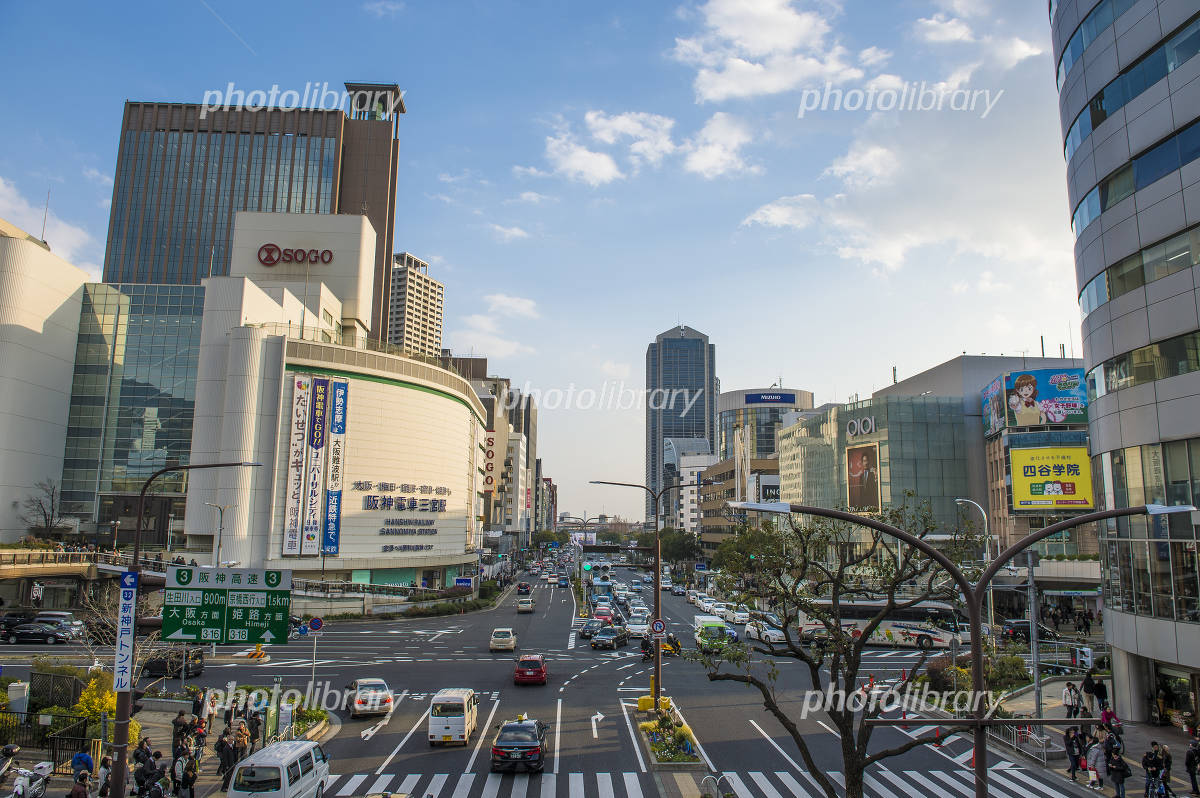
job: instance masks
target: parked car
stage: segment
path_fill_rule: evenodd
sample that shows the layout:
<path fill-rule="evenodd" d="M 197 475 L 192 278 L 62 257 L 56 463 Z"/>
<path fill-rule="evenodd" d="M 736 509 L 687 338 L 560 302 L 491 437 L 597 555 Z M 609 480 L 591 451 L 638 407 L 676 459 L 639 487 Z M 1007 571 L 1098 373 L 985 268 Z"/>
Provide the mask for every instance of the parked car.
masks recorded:
<path fill-rule="evenodd" d="M 686 591 L 686 599 L 689 604 L 696 604 L 696 597 L 701 594 L 696 589 L 690 589 Z"/>
<path fill-rule="evenodd" d="M 146 675 L 159 675 L 171 678 L 179 678 L 183 670 L 184 660 L 184 653 L 182 649 L 176 648 L 161 648 L 149 655 L 144 664 L 143 669 Z M 197 647 L 187 649 L 187 669 L 186 674 L 188 678 L 203 674 L 205 662 L 204 649 Z"/>
<path fill-rule="evenodd" d="M 500 724 L 498 731 L 492 743 L 490 768 L 493 773 L 508 770 L 516 771 L 521 770 L 540 773 L 545 765 L 547 735 L 550 725 L 536 720 L 529 719 L 522 715 L 515 720 Z"/>
<path fill-rule="evenodd" d="M 623 627 L 607 626 L 593 634 L 591 641 L 591 647 L 594 649 L 608 648 L 617 649 L 626 645 L 629 641 L 629 634 Z"/>
<path fill-rule="evenodd" d="M 542 654 L 524 654 L 518 660 L 515 667 L 513 680 L 515 685 L 528 684 L 535 684 L 546 685 L 548 680 L 548 669 L 545 658 Z"/>
<path fill-rule="evenodd" d="M 10 644 L 23 643 L 37 643 L 49 645 L 68 643 L 72 641 L 72 635 L 67 631 L 59 627 L 53 627 L 46 624 L 36 623 L 28 623 L 16 626 L 6 632 L 6 639 Z"/>

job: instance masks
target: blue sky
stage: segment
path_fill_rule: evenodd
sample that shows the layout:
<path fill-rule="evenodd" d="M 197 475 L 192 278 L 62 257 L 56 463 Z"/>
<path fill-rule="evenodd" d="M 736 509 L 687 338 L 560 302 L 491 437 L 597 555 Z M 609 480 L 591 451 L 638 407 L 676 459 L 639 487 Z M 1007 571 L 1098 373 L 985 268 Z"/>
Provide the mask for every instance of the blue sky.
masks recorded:
<path fill-rule="evenodd" d="M 643 388 L 645 346 L 657 334 L 681 322 L 711 335 L 724 390 L 784 384 L 815 391 L 818 402 L 845 400 L 915 373 L 960 353 L 1037 353 L 1043 334 L 1050 354 L 1062 343 L 1080 354 L 1072 249 L 1046 7 L 1044 0 L 714 0 L 706 2 L 447 2 L 241 3 L 224 0 L 184 0 L 174 3 L 8 5 L 0 67 L 18 123 L 0 126 L 0 215 L 38 232 L 47 188 L 51 193 L 47 238 L 56 252 L 98 273 L 103 255 L 123 100 L 201 101 L 208 90 L 304 89 L 306 83 L 396 82 L 405 90 L 395 246 L 431 261 L 431 273 L 447 284 L 447 340 L 456 350 L 487 353 L 492 371 L 541 390 Z M 642 480 L 644 420 L 640 411 L 573 407 L 542 410 L 540 448 L 549 474 L 559 481 L 562 510 L 640 515 L 639 495 L 585 484 L 588 479 Z M 838 110 L 834 90 L 899 98 L 921 85 L 945 95 L 941 111 Z M 975 110 L 950 110 L 962 89 L 974 93 Z M 798 114 L 829 85 L 827 107 Z"/>

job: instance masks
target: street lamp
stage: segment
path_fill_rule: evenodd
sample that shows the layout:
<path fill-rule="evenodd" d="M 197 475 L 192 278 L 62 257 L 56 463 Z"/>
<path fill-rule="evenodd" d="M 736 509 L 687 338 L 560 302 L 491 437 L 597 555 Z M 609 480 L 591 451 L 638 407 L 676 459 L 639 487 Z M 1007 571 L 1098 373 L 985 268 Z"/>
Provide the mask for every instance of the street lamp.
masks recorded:
<path fill-rule="evenodd" d="M 114 796 L 124 796 L 128 769 L 127 753 L 132 699 L 130 690 L 117 692 L 112 747 L 114 751 L 113 765 L 110 776 L 110 794 Z M 140 491 L 137 518 L 133 539 L 133 554 L 130 572 L 140 573 L 140 551 L 146 493 L 155 479 L 167 473 L 195 470 L 234 467 L 262 467 L 258 462 L 226 462 L 220 463 L 170 466 L 152 473 L 145 481 Z M 137 602 L 134 598 L 131 624 L 136 636 L 137 620 Z"/>
<path fill-rule="evenodd" d="M 984 543 L 985 547 L 984 556 L 984 563 L 985 567 L 990 564 L 990 536 L 988 526 L 988 516 L 986 510 L 976 501 L 965 498 L 956 498 L 955 502 L 959 505 L 969 504 L 979 510 L 983 521 Z M 994 611 L 994 585 L 988 584 L 988 611 L 989 641 L 994 655 L 996 649 Z M 999 540 L 997 548 L 999 551 Z"/>
<path fill-rule="evenodd" d="M 729 502 L 728 507 L 760 512 L 819 516 L 861 525 L 898 539 L 922 552 L 939 564 L 958 585 L 966 602 L 971 631 L 972 689 L 973 718 L 938 720 L 936 725 L 974 728 L 974 765 L 976 798 L 986 798 L 988 793 L 987 736 L 985 726 L 1011 724 L 1031 725 L 1031 719 L 1005 720 L 986 718 L 987 710 L 980 698 L 985 692 L 982 646 L 974 643 L 982 638 L 981 606 L 984 596 L 993 578 L 1011 559 L 1029 546 L 1064 530 L 1092 522 L 1134 515 L 1157 515 L 1181 512 L 1193 512 L 1197 509 L 1189 505 L 1168 506 L 1153 504 L 1099 511 L 1067 519 L 1031 533 L 1002 551 L 985 569 L 978 582 L 973 587 L 962 571 L 943 553 L 926 540 L 872 517 L 818 507 L 779 502 L 769 503 Z M 869 725 L 896 725 L 914 722 L 911 718 L 898 720 L 875 718 L 864 721 Z M 1059 722 L 1040 719 L 1034 722 Z"/>
<path fill-rule="evenodd" d="M 638 488 L 647 492 L 654 501 L 654 533 L 655 539 L 654 556 L 654 621 L 661 621 L 661 596 L 662 562 L 661 542 L 659 524 L 659 505 L 662 498 L 669 491 L 681 487 L 678 483 L 666 486 L 657 492 L 644 485 L 632 483 L 591 480 L 589 484 L 598 484 Z M 652 647 L 654 654 L 654 675 L 652 688 L 653 704 L 657 712 L 660 705 L 661 683 L 661 640 L 654 638 Z"/>
<path fill-rule="evenodd" d="M 206 502 L 205 504 L 217 510 L 219 515 L 218 532 L 214 550 L 213 567 L 220 567 L 220 553 L 223 534 L 223 515 L 226 510 L 237 506 L 236 504 L 222 505 Z"/>

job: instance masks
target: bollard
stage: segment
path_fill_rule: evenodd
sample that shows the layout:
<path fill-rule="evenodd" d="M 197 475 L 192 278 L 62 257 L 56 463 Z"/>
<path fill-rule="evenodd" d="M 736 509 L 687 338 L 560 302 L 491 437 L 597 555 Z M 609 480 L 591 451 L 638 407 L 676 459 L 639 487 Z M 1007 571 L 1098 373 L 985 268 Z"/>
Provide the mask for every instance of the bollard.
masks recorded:
<path fill-rule="evenodd" d="M 902 716 L 901 720 L 907 720 L 907 714 L 906 709 L 902 709 Z M 909 729 L 909 725 L 905 722 L 901 727 L 902 729 L 907 730 Z"/>
<path fill-rule="evenodd" d="M 940 739 L 941 735 L 941 731 L 940 727 L 935 730 L 935 739 L 932 743 L 932 747 L 938 747 L 940 748 L 942 744 Z"/>

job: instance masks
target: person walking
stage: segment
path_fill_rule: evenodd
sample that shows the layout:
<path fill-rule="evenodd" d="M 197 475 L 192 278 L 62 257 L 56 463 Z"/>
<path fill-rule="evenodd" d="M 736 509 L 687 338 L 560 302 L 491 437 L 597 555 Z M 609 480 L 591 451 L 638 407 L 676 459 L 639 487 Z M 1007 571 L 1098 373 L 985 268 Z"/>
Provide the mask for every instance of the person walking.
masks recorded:
<path fill-rule="evenodd" d="M 259 711 L 254 711 L 249 714 L 248 725 L 248 754 L 252 754 L 259 739 L 261 728 L 261 720 Z"/>
<path fill-rule="evenodd" d="M 1160 778 L 1163 764 L 1159 744 L 1157 741 L 1152 741 L 1150 749 L 1143 756 L 1141 763 L 1142 767 L 1145 772 L 1145 782 L 1144 795 L 1148 798 L 1151 793 L 1151 785 L 1154 780 Z"/>
<path fill-rule="evenodd" d="M 98 789 L 97 794 L 98 798 L 105 798 L 109 795 L 111 770 L 112 766 L 111 757 L 105 756 L 101 758 L 97 779 Z"/>
<path fill-rule="evenodd" d="M 172 750 L 176 749 L 187 734 L 189 723 L 184 710 L 179 710 L 176 716 L 172 721 Z"/>
<path fill-rule="evenodd" d="M 1168 746 L 1165 744 L 1160 745 L 1160 754 L 1162 761 L 1162 767 L 1161 778 L 1167 795 L 1175 795 L 1171 785 L 1171 772 L 1173 764 L 1173 758 Z"/>
<path fill-rule="evenodd" d="M 1132 774 L 1131 768 L 1127 762 L 1122 757 L 1120 752 L 1116 752 L 1108 763 L 1108 772 L 1113 784 L 1115 792 L 1113 798 L 1126 798 L 1125 787 L 1125 782 Z"/>
<path fill-rule="evenodd" d="M 1066 710 L 1066 717 L 1070 719 L 1078 718 L 1082 698 L 1076 686 L 1071 682 L 1067 682 L 1063 690 L 1062 697 L 1062 704 Z"/>
<path fill-rule="evenodd" d="M 1083 696 L 1084 704 L 1088 717 L 1096 717 L 1095 702 L 1095 682 L 1094 675 L 1095 671 L 1094 668 L 1088 670 L 1081 684 L 1081 691 Z"/>
<path fill-rule="evenodd" d="M 1107 775 L 1107 764 L 1103 744 L 1098 738 L 1093 737 L 1086 754 L 1086 759 L 1089 770 L 1089 786 L 1098 790 L 1102 790 L 1104 786 L 1104 780 Z"/>
<path fill-rule="evenodd" d="M 1103 679 L 1095 679 L 1094 692 L 1095 698 L 1098 709 L 1103 710 L 1109 706 L 1109 696 L 1107 686 Z"/>
<path fill-rule="evenodd" d="M 194 754 L 190 753 L 186 757 L 180 779 L 180 798 L 195 798 L 195 785 L 198 778 L 199 768 L 199 763 Z"/>
<path fill-rule="evenodd" d="M 1191 741 L 1185 756 L 1185 769 L 1189 776 L 1191 784 L 1191 795 L 1196 796 L 1200 796 L 1200 784 L 1198 784 L 1198 771 L 1200 771 L 1200 739 L 1194 738 Z"/>
<path fill-rule="evenodd" d="M 86 743 L 82 743 L 78 751 L 71 759 L 71 766 L 74 778 L 77 783 L 81 774 L 88 774 L 89 776 L 94 769 L 94 762 L 88 751 L 88 747 Z"/>
<path fill-rule="evenodd" d="M 76 776 L 72 787 L 66 798 L 89 798 L 89 789 L 88 791 L 89 776 L 87 772 L 79 772 Z"/>
<path fill-rule="evenodd" d="M 218 756 L 219 760 L 218 775 L 222 776 L 222 790 L 227 792 L 236 761 L 236 747 L 231 728 L 226 728 L 216 744 L 214 749 Z"/>
<path fill-rule="evenodd" d="M 1068 761 L 1067 774 L 1074 783 L 1084 755 L 1083 741 L 1076 727 L 1069 727 L 1064 735 L 1063 742 Z M 1086 768 L 1086 762 L 1082 763 Z"/>

